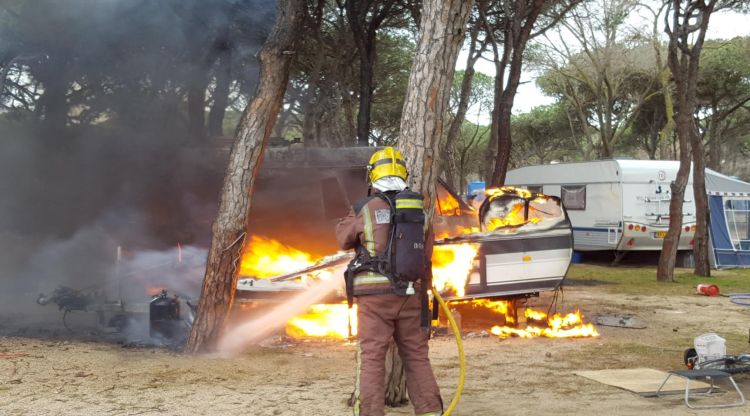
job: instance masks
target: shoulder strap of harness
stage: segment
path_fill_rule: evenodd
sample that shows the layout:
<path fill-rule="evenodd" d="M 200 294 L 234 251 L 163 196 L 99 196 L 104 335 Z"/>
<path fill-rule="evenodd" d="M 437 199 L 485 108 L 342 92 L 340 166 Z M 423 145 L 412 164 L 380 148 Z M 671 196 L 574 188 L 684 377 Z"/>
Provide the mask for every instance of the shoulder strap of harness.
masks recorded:
<path fill-rule="evenodd" d="M 376 196 L 369 195 L 364 197 L 363 197 L 356 201 L 352 206 L 353 211 L 358 215 L 366 204 Z"/>

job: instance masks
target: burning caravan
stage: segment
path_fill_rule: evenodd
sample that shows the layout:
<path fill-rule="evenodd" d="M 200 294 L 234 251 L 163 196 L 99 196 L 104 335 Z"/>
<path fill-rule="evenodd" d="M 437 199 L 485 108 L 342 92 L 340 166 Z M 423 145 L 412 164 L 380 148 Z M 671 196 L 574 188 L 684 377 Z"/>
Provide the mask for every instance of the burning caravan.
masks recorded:
<path fill-rule="evenodd" d="M 569 219 L 559 198 L 512 187 L 487 190 L 487 197 L 479 209 L 480 231 L 438 241 L 435 246 L 438 251 L 442 244 L 474 244 L 477 251 L 464 291 L 456 291 L 450 299 L 486 298 L 511 300 L 536 295 L 540 292 L 555 290 L 561 286 L 570 264 L 573 247 L 572 231 Z"/>
<path fill-rule="evenodd" d="M 466 204 L 441 181 L 437 188 L 436 214 L 433 223 L 437 241 L 433 258 L 433 277 L 438 289 L 453 289 L 445 292 L 450 299 L 490 297 L 508 299 L 533 295 L 559 287 L 566 273 L 572 253 L 572 234 L 568 217 L 558 198 L 509 188 L 494 190 L 478 211 Z M 300 289 L 316 276 L 331 274 L 332 269 L 342 269 L 352 257 L 351 252 L 328 255 L 338 249 L 332 232 L 337 219 L 345 215 L 353 202 L 366 194 L 365 169 L 373 148 L 341 149 L 291 148 L 286 149 L 269 149 L 254 198 L 250 233 L 281 239 L 292 247 L 305 248 L 311 255 L 307 264 L 273 275 L 252 272 L 252 268 L 240 267 L 245 270 L 238 284 L 237 296 L 241 299 L 278 299 Z M 285 206 L 305 206 L 304 216 L 285 221 L 286 228 L 283 236 L 278 234 L 278 221 L 274 221 L 281 200 Z M 266 230 L 266 224 L 275 224 L 276 228 Z M 249 245 L 260 249 L 259 240 Z"/>
<path fill-rule="evenodd" d="M 572 225 L 575 251 L 613 250 L 619 253 L 635 251 L 660 250 L 669 225 L 670 183 L 675 180 L 679 165 L 678 161 L 625 160 L 609 160 L 529 166 L 508 171 L 506 183 L 510 185 L 521 186 L 529 190 L 559 197 L 568 213 Z M 684 229 L 681 235 L 678 249 L 684 252 L 692 249 L 691 242 L 694 236 L 695 224 L 695 213 L 692 180 L 686 188 L 682 222 Z"/>
<path fill-rule="evenodd" d="M 451 300 L 460 300 L 477 298 L 515 300 L 537 295 L 541 292 L 555 290 L 561 286 L 570 264 L 573 247 L 572 234 L 569 219 L 559 198 L 530 192 L 520 189 L 506 187 L 488 191 L 488 196 L 477 214 L 480 226 L 465 228 L 452 235 L 445 234 L 435 243 L 433 259 L 433 284 Z M 304 288 L 309 281 L 341 270 L 352 258 L 353 254 L 347 251 L 323 258 L 310 267 L 282 275 L 268 278 L 244 277 L 238 282 L 238 297 L 246 299 L 272 299 Z"/>

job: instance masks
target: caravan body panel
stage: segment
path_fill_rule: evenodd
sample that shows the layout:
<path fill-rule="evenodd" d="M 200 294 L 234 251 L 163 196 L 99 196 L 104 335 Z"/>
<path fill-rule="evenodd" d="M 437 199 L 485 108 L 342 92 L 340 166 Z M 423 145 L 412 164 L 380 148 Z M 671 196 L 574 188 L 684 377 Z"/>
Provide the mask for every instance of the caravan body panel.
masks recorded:
<path fill-rule="evenodd" d="M 635 251 L 660 250 L 669 224 L 670 183 L 677 177 L 678 161 L 603 160 L 598 161 L 531 166 L 509 171 L 506 182 L 510 185 L 522 186 L 560 197 L 565 205 L 573 227 L 575 249 L 581 251 L 615 250 L 620 251 Z M 690 231 L 682 231 L 679 250 L 690 250 L 695 216 L 692 186 L 691 181 L 687 187 L 682 222 Z"/>

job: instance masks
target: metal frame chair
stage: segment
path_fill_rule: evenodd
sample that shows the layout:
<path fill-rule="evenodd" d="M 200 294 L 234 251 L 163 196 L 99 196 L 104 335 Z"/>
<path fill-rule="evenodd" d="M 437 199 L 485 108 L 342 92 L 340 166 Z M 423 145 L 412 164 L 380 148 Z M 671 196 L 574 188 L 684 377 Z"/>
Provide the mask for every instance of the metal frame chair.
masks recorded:
<path fill-rule="evenodd" d="M 662 389 L 669 379 L 674 375 L 685 379 L 686 383 L 684 399 L 686 407 L 692 409 L 724 408 L 741 406 L 745 404 L 745 398 L 733 378 L 731 374 L 720 370 L 710 369 L 699 369 L 697 370 L 671 371 L 662 383 L 656 393 L 658 398 Z M 728 379 L 731 383 L 738 395 L 740 400 L 732 403 L 713 405 L 691 405 L 689 398 L 692 396 L 712 396 L 716 387 L 714 382 L 719 379 Z M 697 393 L 690 394 L 690 380 L 703 380 L 710 380 L 711 386 L 707 392 Z"/>

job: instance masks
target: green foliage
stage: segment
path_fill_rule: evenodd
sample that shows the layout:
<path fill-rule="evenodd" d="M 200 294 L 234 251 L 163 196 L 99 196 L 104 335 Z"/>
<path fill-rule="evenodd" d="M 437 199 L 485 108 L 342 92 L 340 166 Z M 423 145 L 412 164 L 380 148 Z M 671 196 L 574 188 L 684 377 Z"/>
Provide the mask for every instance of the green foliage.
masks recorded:
<path fill-rule="evenodd" d="M 701 55 L 698 94 L 699 99 L 706 105 L 723 101 L 734 101 L 741 97 L 750 93 L 750 38 L 738 37 L 728 41 L 720 40 L 711 40 L 706 42 Z"/>
<path fill-rule="evenodd" d="M 534 107 L 530 112 L 513 116 L 511 129 L 513 133 L 515 150 L 513 163 L 516 167 L 534 164 L 544 164 L 554 160 L 560 161 L 565 160 L 571 160 L 578 151 L 579 144 L 576 139 L 580 134 L 580 128 L 576 126 L 575 120 L 570 117 L 563 103 L 554 104 Z"/>
<path fill-rule="evenodd" d="M 373 102 L 371 117 L 372 134 L 377 137 L 379 145 L 393 145 L 398 135 L 402 110 L 407 88 L 412 59 L 416 46 L 409 36 L 385 32 L 378 37 L 378 60 L 376 64 L 375 71 Z"/>

